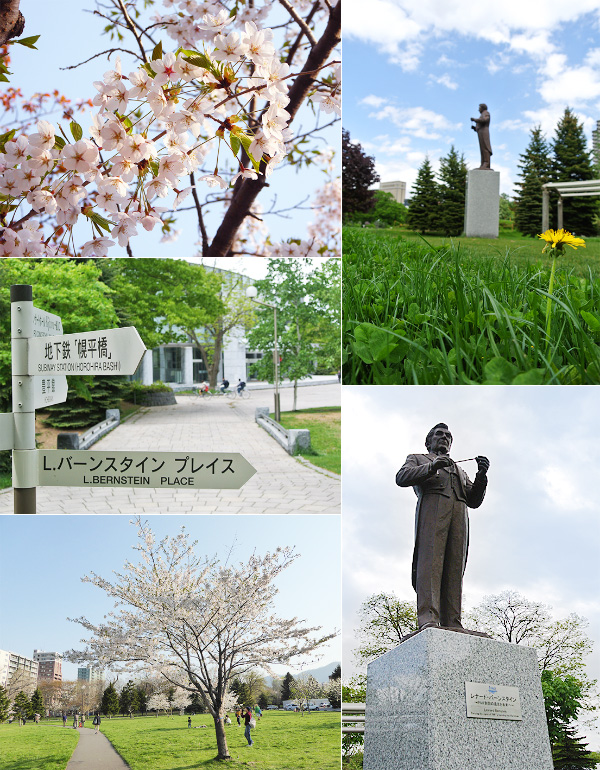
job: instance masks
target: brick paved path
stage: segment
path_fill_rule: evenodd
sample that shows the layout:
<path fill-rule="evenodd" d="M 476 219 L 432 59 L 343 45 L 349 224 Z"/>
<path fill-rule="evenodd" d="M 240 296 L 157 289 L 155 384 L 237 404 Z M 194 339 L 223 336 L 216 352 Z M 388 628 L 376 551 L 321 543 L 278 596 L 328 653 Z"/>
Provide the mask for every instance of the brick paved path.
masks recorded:
<path fill-rule="evenodd" d="M 340 513 L 340 479 L 303 464 L 290 456 L 261 428 L 254 423 L 254 411 L 257 406 L 273 406 L 272 390 L 253 391 L 250 399 L 231 401 L 223 396 L 193 403 L 185 396 L 177 396 L 177 406 L 143 409 L 96 444 L 94 448 L 105 450 L 200 451 L 239 451 L 258 471 L 240 490 L 184 490 L 113 487 L 78 488 L 74 487 L 39 487 L 37 491 L 37 512 L 49 514 L 173 514 L 178 513 L 259 514 Z M 340 386 L 332 384 L 299 388 L 298 408 L 340 404 Z M 0 495 L 0 513 L 12 513 L 13 496 L 11 491 Z M 291 409 L 292 390 L 284 389 L 281 393 L 281 410 Z"/>

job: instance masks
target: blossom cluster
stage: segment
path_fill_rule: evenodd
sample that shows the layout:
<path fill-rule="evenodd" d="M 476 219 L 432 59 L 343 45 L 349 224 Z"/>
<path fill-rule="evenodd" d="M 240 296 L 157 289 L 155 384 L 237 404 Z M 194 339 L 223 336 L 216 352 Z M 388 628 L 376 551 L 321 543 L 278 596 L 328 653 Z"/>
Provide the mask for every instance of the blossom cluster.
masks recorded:
<path fill-rule="evenodd" d="M 257 178 L 261 160 L 266 175 L 286 156 L 286 141 L 292 138 L 286 110 L 289 68 L 274 51 L 271 29 L 259 29 L 252 20 L 245 23 L 243 33 L 225 31 L 232 19 L 222 11 L 215 16 L 207 14 L 198 26 L 210 42 L 210 53 L 184 50 L 157 55 L 149 64 L 123 75 L 120 61 L 97 82 L 90 138 L 84 138 L 79 124 L 71 123 L 72 140 L 65 141 L 47 120 L 38 121 L 37 132 L 6 140 L 0 158 L 0 190 L 2 209 L 8 221 L 0 236 L 0 257 L 55 256 L 58 250 L 45 235 L 41 221 L 54 217 L 63 253 L 68 248 L 73 226 L 82 215 L 89 219 L 93 237 L 81 248 L 81 256 L 105 256 L 117 240 L 124 247 L 140 227 L 149 230 L 162 223 L 161 214 L 168 209 L 156 205 L 156 201 L 174 192 L 176 197 L 170 209 L 176 209 L 193 188 L 182 185 L 182 178 L 199 169 L 215 141 L 231 149 L 239 169 L 227 182 L 217 171 L 199 177 L 197 181 L 220 190 L 239 179 Z M 250 100 L 258 95 L 266 103 L 259 126 L 251 130 L 246 109 Z M 241 70 L 252 63 L 252 74 L 242 83 Z M 248 162 L 246 168 L 238 158 L 242 145 Z M 27 215 L 22 213 L 25 202 L 31 207 Z"/>

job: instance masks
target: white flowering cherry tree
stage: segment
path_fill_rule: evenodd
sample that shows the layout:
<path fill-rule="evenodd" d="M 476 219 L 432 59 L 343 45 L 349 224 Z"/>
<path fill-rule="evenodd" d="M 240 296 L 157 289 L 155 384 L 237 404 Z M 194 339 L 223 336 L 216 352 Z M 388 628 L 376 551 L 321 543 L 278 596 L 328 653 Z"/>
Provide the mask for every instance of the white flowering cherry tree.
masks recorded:
<path fill-rule="evenodd" d="M 76 619 L 90 634 L 84 650 L 72 650 L 65 654 L 68 659 L 79 662 L 87 661 L 117 671 L 157 674 L 165 681 L 191 694 L 198 693 L 214 720 L 219 760 L 229 758 L 223 719 L 231 701 L 229 686 L 231 679 L 257 667 L 269 671 L 272 664 L 286 664 L 293 658 L 310 653 L 335 636 L 336 632 L 322 635 L 320 628 L 307 626 L 297 618 L 283 619 L 273 613 L 273 601 L 277 591 L 273 581 L 299 557 L 289 548 L 280 548 L 263 556 L 253 555 L 247 562 L 231 566 L 197 555 L 184 527 L 178 535 L 157 541 L 147 523 L 137 519 L 139 563 L 126 562 L 123 573 L 116 573 L 112 582 L 93 573 L 82 579 L 99 587 L 116 600 L 115 608 L 102 623 L 96 624 L 83 617 Z"/>
<path fill-rule="evenodd" d="M 173 233 L 174 211 L 186 207 L 195 211 L 202 257 L 213 258 L 248 253 L 279 256 L 281 247 L 300 255 L 331 253 L 338 246 L 323 234 L 338 226 L 322 227 L 319 216 L 338 217 L 338 208 L 330 202 L 338 195 L 339 183 L 331 175 L 313 203 L 320 213 L 309 232 L 283 246 L 270 243 L 263 226 L 259 197 L 276 167 L 331 159 L 330 152 L 314 145 L 321 130 L 340 114 L 340 68 L 336 48 L 340 39 L 340 1 L 317 0 L 163 0 L 164 8 L 145 19 L 144 7 L 154 5 L 153 0 L 103 0 L 94 12 L 109 22 L 105 29 L 115 46 L 92 56 L 111 55 L 112 66 L 94 84 L 93 113 L 88 137 L 75 119 L 65 126 L 40 119 L 34 132 L 5 131 L 0 138 L 0 256 L 15 257 L 69 256 L 106 256 L 116 243 L 133 253 L 129 241 L 142 229 L 150 231 L 159 226 L 168 237 Z M 314 126 L 296 128 L 300 111 L 308 105 L 314 114 Z M 210 233 L 206 212 L 219 206 L 214 232 Z M 85 242 L 79 243 L 80 222 L 87 222 Z M 132 63 L 123 68 L 121 57 Z"/>

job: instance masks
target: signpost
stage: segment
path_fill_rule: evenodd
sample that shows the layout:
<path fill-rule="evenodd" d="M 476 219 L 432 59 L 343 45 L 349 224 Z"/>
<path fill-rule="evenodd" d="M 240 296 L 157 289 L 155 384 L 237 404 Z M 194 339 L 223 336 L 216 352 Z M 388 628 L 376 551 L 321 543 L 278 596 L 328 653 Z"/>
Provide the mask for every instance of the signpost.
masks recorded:
<path fill-rule="evenodd" d="M 97 451 L 91 449 L 86 451 L 38 450 L 38 485 L 43 486 L 119 486 L 156 488 L 239 489 L 257 472 L 240 453 L 183 452 Z"/>
<path fill-rule="evenodd" d="M 132 375 L 136 370 L 146 349 L 135 327 L 120 328 L 63 335 L 33 338 L 29 342 L 27 364 L 29 374 L 45 375 L 49 374 L 90 375 Z"/>
<path fill-rule="evenodd" d="M 14 513 L 36 513 L 36 486 L 121 486 L 154 488 L 239 489 L 257 472 L 240 453 L 178 452 L 37 450 L 35 444 L 35 409 L 65 401 L 67 397 L 67 375 L 134 375 L 146 349 L 136 329 L 132 327 L 64 334 L 60 316 L 33 307 L 31 285 L 11 286 L 11 336 L 13 413 L 0 415 L 0 449 L 13 449 Z"/>

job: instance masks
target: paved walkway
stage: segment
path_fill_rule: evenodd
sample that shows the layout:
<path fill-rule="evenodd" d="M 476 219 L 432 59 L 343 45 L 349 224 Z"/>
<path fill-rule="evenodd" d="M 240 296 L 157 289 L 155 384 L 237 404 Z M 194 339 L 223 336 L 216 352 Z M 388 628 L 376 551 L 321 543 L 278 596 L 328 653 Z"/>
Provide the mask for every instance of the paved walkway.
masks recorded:
<path fill-rule="evenodd" d="M 100 732 L 96 736 L 94 728 L 77 728 L 80 736 L 77 745 L 67 765 L 65 770 L 130 770 L 128 766 L 113 747 L 108 739 Z"/>
<path fill-rule="evenodd" d="M 340 514 L 340 480 L 306 465 L 289 456 L 279 444 L 254 422 L 254 413 L 257 406 L 269 406 L 272 410 L 273 390 L 254 391 L 250 399 L 242 400 L 219 397 L 193 402 L 187 396 L 177 396 L 177 406 L 143 409 L 96 444 L 94 448 L 106 450 L 201 451 L 229 452 L 238 450 L 258 472 L 239 490 L 184 490 L 114 487 L 39 487 L 37 491 L 37 512 L 47 514 L 260 514 Z M 298 393 L 298 408 L 340 405 L 340 385 L 331 384 L 299 388 Z M 10 491 L 0 495 L 0 513 L 12 513 L 14 496 Z M 293 393 L 290 388 L 281 391 L 281 411 L 291 410 Z"/>

